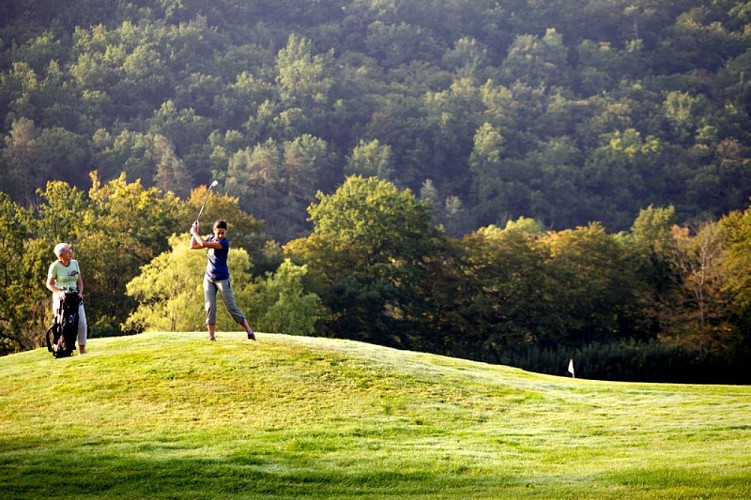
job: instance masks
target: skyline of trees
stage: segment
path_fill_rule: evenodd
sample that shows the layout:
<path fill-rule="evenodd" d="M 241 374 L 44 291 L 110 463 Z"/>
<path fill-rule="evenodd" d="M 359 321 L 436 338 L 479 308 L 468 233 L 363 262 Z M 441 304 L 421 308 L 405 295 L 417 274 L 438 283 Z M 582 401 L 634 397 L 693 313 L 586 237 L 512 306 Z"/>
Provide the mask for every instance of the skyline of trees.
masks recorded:
<path fill-rule="evenodd" d="M 674 207 L 646 207 L 625 232 L 608 233 L 600 223 L 557 231 L 546 229 L 530 218 L 520 218 L 501 227 L 491 225 L 459 238 L 451 238 L 431 223 L 431 206 L 410 191 L 375 177 L 352 176 L 331 196 L 320 192 L 309 209 L 314 232 L 280 247 L 264 235 L 263 223 L 243 212 L 236 197 L 213 193 L 204 218 L 227 218 L 234 250 L 233 280 L 238 301 L 245 304 L 255 328 L 288 333 L 348 338 L 401 348 L 427 351 L 544 371 L 548 361 L 582 351 L 598 359 L 588 374 L 599 378 L 741 382 L 745 377 L 751 346 L 747 295 L 751 207 L 694 227 L 678 225 Z M 86 284 L 86 301 L 91 337 L 140 333 L 143 329 L 202 330 L 200 279 L 206 256 L 187 250 L 187 229 L 206 193 L 205 187 L 194 190 L 187 201 L 121 177 L 103 185 L 94 172 L 87 193 L 57 180 L 38 195 L 45 201 L 31 211 L 0 192 L 0 243 L 9 257 L 0 268 L 6 294 L 0 304 L 0 353 L 37 348 L 51 316 L 49 294 L 43 285 L 55 243 L 66 240 L 74 245 Z M 695 374 L 706 366 L 714 367 L 703 378 Z M 610 366 L 602 360 L 609 356 L 618 361 Z M 656 371 L 654 363 L 674 372 Z M 226 316 L 224 329 L 233 326 Z"/>
<path fill-rule="evenodd" d="M 371 0 L 326 0 L 313 3 L 260 1 L 174 2 L 163 0 L 117 1 L 104 5 L 75 0 L 62 11 L 46 0 L 30 0 L 23 5 L 5 5 L 0 26 L 0 158 L 0 189 L 22 204 L 35 203 L 35 192 L 50 180 L 63 180 L 83 190 L 93 169 L 106 181 L 123 173 L 147 186 L 169 189 L 182 198 L 216 177 L 229 194 L 240 197 L 241 208 L 266 221 L 269 234 L 282 244 L 312 231 L 304 209 L 314 201 L 317 189 L 331 194 L 349 174 L 369 172 L 434 199 L 433 219 L 457 237 L 487 225 L 529 216 L 556 231 L 599 220 L 608 231 L 625 230 L 645 205 L 674 206 L 681 222 L 695 222 L 744 208 L 751 190 L 751 83 L 746 76 L 751 59 L 749 10 L 734 1 L 579 0 L 575 1 L 416 0 L 388 3 Z"/>

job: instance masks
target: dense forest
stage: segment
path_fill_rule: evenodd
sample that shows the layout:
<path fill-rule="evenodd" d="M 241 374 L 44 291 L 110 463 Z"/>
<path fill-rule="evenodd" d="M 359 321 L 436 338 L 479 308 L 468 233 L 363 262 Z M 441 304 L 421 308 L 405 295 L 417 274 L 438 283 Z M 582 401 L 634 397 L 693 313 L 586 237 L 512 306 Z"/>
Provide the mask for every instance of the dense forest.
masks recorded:
<path fill-rule="evenodd" d="M 93 335 L 200 327 L 201 312 L 175 316 L 170 310 L 190 308 L 195 290 L 154 291 L 147 273 L 182 263 L 200 277 L 200 262 L 171 235 L 185 233 L 211 179 L 220 180 L 211 213 L 229 218 L 241 276 L 247 278 L 246 304 L 266 328 L 349 337 L 555 372 L 573 354 L 584 360 L 578 373 L 612 378 L 738 380 L 747 368 L 750 336 L 744 289 L 751 185 L 751 3 L 739 1 L 657 0 L 216 0 L 119 0 L 110 2 L 30 0 L 0 4 L 0 195 L 0 246 L 7 256 L 1 270 L 6 294 L 0 302 L 0 331 L 4 353 L 36 346 L 49 316 L 43 278 L 56 241 L 72 241 L 87 276 Z"/>

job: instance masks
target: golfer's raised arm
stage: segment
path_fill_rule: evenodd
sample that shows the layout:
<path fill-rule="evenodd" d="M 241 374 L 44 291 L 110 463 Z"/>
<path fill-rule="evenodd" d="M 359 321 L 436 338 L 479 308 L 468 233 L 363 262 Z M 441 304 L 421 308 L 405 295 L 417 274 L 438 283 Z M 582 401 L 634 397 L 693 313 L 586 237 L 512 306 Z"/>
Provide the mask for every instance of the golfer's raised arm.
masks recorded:
<path fill-rule="evenodd" d="M 196 221 L 191 227 L 190 232 L 191 236 L 190 243 L 190 249 L 199 249 L 203 248 L 204 241 L 198 232 L 198 225 Z"/>
<path fill-rule="evenodd" d="M 222 247 L 221 243 L 217 241 L 208 241 L 203 238 L 198 231 L 197 225 L 194 225 L 191 229 L 191 244 L 190 248 L 193 249 L 210 248 L 217 249 L 221 249 Z"/>

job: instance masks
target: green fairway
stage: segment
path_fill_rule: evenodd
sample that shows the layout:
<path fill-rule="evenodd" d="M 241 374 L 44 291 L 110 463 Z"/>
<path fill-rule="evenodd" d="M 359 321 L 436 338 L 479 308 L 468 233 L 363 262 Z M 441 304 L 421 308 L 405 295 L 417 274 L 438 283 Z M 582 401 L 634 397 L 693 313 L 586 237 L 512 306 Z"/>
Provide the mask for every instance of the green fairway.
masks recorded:
<path fill-rule="evenodd" d="M 538 375 L 511 368 L 380 347 L 351 341 L 259 334 L 260 343 L 250 343 L 240 333 L 219 333 L 216 344 L 197 333 L 153 333 L 129 337 L 90 340 L 88 355 L 56 360 L 45 349 L 0 358 L 0 498 L 91 497 L 165 498 L 347 497 L 376 498 L 751 498 L 751 387 L 612 383 Z"/>

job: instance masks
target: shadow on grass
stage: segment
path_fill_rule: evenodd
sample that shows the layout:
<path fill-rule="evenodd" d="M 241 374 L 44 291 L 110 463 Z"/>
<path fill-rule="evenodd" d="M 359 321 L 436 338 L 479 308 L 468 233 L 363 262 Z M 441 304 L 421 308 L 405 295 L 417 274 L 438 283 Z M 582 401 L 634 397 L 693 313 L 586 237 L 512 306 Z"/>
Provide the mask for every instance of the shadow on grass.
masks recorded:
<path fill-rule="evenodd" d="M 746 476 L 719 473 L 710 474 L 693 471 L 690 463 L 625 469 L 584 477 L 565 473 L 551 475 L 517 470 L 512 472 L 443 464 L 439 461 L 418 462 L 406 457 L 373 455 L 372 463 L 329 458 L 325 452 L 303 451 L 284 445 L 249 448 L 247 440 L 223 455 L 185 441 L 157 444 L 124 438 L 117 441 L 77 440 L 0 439 L 0 490 L 3 498 L 79 498 L 110 497 L 133 498 L 314 498 L 318 497 L 407 498 L 502 498 L 533 497 L 622 498 L 627 496 L 669 498 L 692 497 L 741 498 L 751 498 L 751 485 Z"/>
<path fill-rule="evenodd" d="M 382 464 L 375 465 L 368 471 L 359 466 L 350 468 L 315 459 L 314 455 L 287 452 L 254 454 L 240 453 L 230 457 L 206 458 L 195 456 L 177 458 L 164 456 L 164 449 L 151 449 L 135 444 L 134 448 L 124 447 L 121 454 L 112 444 L 90 442 L 80 447 L 58 442 L 0 440 L 0 483 L 4 498 L 120 497 L 139 498 L 288 497 L 399 497 L 442 496 L 449 491 L 467 496 L 477 491 L 478 476 L 424 469 L 410 470 L 409 466 L 389 470 Z M 490 490 L 496 490 L 510 478 L 499 476 L 493 478 Z M 198 454 L 198 450 L 188 450 L 178 445 L 172 452 Z"/>

